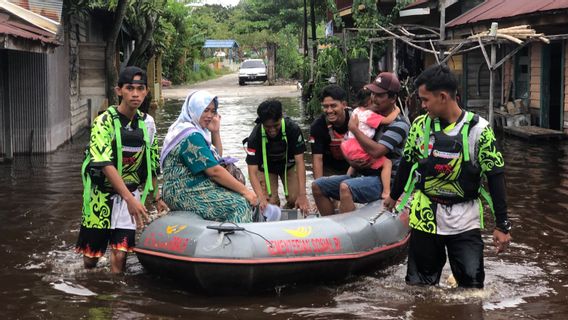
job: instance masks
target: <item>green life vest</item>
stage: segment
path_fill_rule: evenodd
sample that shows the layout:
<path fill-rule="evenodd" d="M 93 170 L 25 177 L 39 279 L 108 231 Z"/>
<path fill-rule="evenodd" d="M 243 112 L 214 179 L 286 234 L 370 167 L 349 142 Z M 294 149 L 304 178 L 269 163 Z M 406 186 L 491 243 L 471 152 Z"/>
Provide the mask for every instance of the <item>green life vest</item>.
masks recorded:
<path fill-rule="evenodd" d="M 443 204 L 450 205 L 471 200 L 478 198 L 481 183 L 480 168 L 474 165 L 470 158 L 468 138 L 469 134 L 470 123 L 474 117 L 473 113 L 467 112 L 465 116 L 465 121 L 461 129 L 461 134 L 450 136 L 444 133 L 440 128 L 440 123 L 438 118 L 434 119 L 434 130 L 433 134 L 435 139 L 430 152 L 426 149 L 418 163 L 416 172 L 421 178 L 417 183 L 415 187 L 420 190 L 434 202 Z M 429 144 L 429 132 L 424 138 L 424 141 Z M 426 123 L 427 128 L 429 124 L 429 117 Z M 428 148 L 426 144 L 424 148 Z"/>
<path fill-rule="evenodd" d="M 415 188 L 420 190 L 434 202 L 448 205 L 478 199 L 480 194 L 489 204 L 493 213 L 493 206 L 488 192 L 481 185 L 481 170 L 473 164 L 470 158 L 469 134 L 470 128 L 478 122 L 478 117 L 470 112 L 466 112 L 465 121 L 458 135 L 454 136 L 448 136 L 440 129 L 440 122 L 438 118 L 434 119 L 434 134 L 435 140 L 430 153 L 431 118 L 427 116 L 424 125 L 422 153 L 417 163 L 413 165 L 409 178 L 405 186 L 405 195 L 397 207 L 398 212 L 403 209 Z M 484 225 L 482 205 L 480 208 L 480 215 L 481 229 Z"/>
<path fill-rule="evenodd" d="M 149 139 L 148 131 L 145 123 L 143 119 L 139 117 L 137 126 L 143 130 L 143 135 L 145 151 L 146 169 L 147 174 L 144 189 L 141 198 L 141 203 L 145 203 L 148 193 L 153 190 L 151 171 L 151 162 L 150 149 L 151 143 Z M 113 126 L 115 131 L 116 151 L 116 165 L 119 176 L 122 177 L 123 165 L 123 150 L 121 130 L 122 124 L 121 124 L 119 115 L 115 107 L 110 107 L 106 110 L 110 115 L 113 121 Z M 92 182 L 91 176 L 87 171 L 89 165 L 92 160 L 87 148 L 85 159 L 82 165 L 81 172 L 83 187 L 83 206 L 85 215 L 91 215 L 91 210 L 90 203 L 91 199 L 90 192 L 91 192 Z"/>

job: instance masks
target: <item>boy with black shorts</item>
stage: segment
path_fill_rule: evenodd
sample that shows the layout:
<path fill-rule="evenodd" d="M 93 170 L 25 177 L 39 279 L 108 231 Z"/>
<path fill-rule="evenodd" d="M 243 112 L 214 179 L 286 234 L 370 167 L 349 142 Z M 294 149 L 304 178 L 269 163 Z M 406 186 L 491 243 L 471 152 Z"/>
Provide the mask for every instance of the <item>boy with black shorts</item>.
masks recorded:
<path fill-rule="evenodd" d="M 75 251 L 83 254 L 85 268 L 95 268 L 99 259 L 103 256 L 109 243 L 112 249 L 110 259 L 111 273 L 120 273 L 124 271 L 127 252 L 131 252 L 135 242 L 135 227 L 140 227 L 148 217 L 144 204 L 146 197 L 152 190 L 160 212 L 165 206 L 156 189 L 156 179 L 159 169 L 158 139 L 154 139 L 156 130 L 153 117 L 138 110 L 148 92 L 146 72 L 137 67 L 127 67 L 119 75 L 118 85 L 115 89 L 118 96 L 122 98 L 119 106 L 111 106 L 95 119 L 91 131 L 90 142 L 82 168 L 82 175 L 84 187 L 83 198 L 83 212 L 82 223 Z"/>

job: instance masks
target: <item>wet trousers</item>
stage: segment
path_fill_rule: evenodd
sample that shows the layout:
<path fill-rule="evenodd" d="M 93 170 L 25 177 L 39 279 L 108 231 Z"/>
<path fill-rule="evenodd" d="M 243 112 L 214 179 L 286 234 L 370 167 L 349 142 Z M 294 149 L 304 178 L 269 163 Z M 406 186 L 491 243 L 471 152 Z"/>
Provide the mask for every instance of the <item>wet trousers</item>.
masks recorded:
<path fill-rule="evenodd" d="M 479 229 L 475 229 L 454 235 L 440 235 L 428 233 L 414 229 L 412 229 L 409 244 L 408 262 L 406 280 L 407 284 L 414 285 L 435 285 L 439 283 L 442 271 L 446 261 L 446 248 L 452 272 L 457 282 L 459 287 L 468 288 L 483 288 L 485 275 L 484 271 L 483 256 L 483 243 Z"/>

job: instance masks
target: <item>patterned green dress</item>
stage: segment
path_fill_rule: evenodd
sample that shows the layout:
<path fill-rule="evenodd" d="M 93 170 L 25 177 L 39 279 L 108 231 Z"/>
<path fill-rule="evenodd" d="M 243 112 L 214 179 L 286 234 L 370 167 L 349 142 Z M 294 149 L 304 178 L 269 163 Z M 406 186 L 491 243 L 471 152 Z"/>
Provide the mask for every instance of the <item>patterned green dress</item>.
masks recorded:
<path fill-rule="evenodd" d="M 171 210 L 180 211 L 191 211 L 208 220 L 239 223 L 252 222 L 252 210 L 245 198 L 237 193 L 215 183 L 205 174 L 205 169 L 213 167 L 218 163 L 202 135 L 198 133 L 192 133 L 181 142 L 167 155 L 163 165 L 163 175 L 164 179 L 163 190 L 163 198 Z"/>

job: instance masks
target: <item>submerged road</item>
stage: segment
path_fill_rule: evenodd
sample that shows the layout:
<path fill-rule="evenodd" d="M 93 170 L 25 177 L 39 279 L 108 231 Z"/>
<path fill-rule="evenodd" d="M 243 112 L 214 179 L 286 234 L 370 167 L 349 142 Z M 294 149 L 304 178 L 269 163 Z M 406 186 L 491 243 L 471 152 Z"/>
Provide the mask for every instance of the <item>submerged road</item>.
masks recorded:
<path fill-rule="evenodd" d="M 185 99 L 189 90 L 208 90 L 220 97 L 250 97 L 254 96 L 263 97 L 285 97 L 292 98 L 297 97 L 301 94 L 296 85 L 280 85 L 270 86 L 261 82 L 254 82 L 248 83 L 243 86 L 238 86 L 238 73 L 233 73 L 219 78 L 198 83 L 194 85 L 184 86 L 173 86 L 162 91 L 165 99 Z"/>
<path fill-rule="evenodd" d="M 511 220 L 514 224 L 512 245 L 505 254 L 495 256 L 490 238 L 492 222 L 490 215 L 486 215 L 488 230 L 483 232 L 486 243 L 486 289 L 467 291 L 449 289 L 444 278 L 440 287 L 432 288 L 409 287 L 404 284 L 405 266 L 404 261 L 387 269 L 339 283 L 307 286 L 302 285 L 277 288 L 272 292 L 253 296 L 213 297 L 181 289 L 177 283 L 147 274 L 134 255 L 129 256 L 126 275 L 114 277 L 108 273 L 108 260 L 101 261 L 101 268 L 87 273 L 82 267 L 81 257 L 73 253 L 81 216 L 81 181 L 79 173 L 86 139 L 84 135 L 50 155 L 16 158 L 13 163 L 0 163 L 0 235 L 0 313 L 3 319 L 242 319 L 407 319 L 565 319 L 568 309 L 568 142 L 529 143 L 512 138 L 499 136 L 498 141 L 506 162 L 507 192 Z M 227 154 L 243 159 L 244 153 L 240 142 L 252 128 L 257 104 L 270 97 L 280 97 L 285 104 L 287 114 L 307 128 L 308 123 L 302 119 L 302 109 L 295 86 L 238 85 L 236 74 L 190 86 L 165 89 L 163 94 L 170 100 L 156 115 L 158 137 L 162 139 L 169 125 L 177 118 L 183 98 L 191 89 L 204 88 L 219 95 L 224 149 Z"/>

